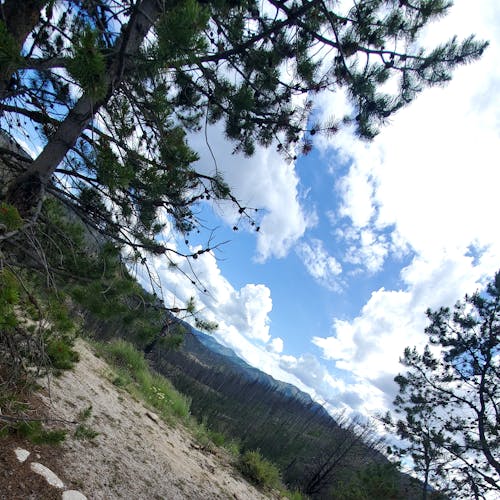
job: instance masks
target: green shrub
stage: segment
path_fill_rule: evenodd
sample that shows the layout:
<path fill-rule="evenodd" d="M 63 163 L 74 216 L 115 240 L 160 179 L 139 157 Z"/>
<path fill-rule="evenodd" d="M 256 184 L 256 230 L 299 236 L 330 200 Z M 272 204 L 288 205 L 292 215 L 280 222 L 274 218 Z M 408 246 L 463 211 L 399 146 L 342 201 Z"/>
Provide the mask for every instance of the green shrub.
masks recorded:
<path fill-rule="evenodd" d="M 72 340 L 60 337 L 49 339 L 45 348 L 52 367 L 61 370 L 71 369 L 75 363 L 79 361 L 79 356 L 77 352 L 72 349 Z"/>
<path fill-rule="evenodd" d="M 99 432 L 98 432 L 91 428 L 83 424 L 81 424 L 76 427 L 74 434 L 75 439 L 84 440 L 92 440 L 99 435 Z"/>
<path fill-rule="evenodd" d="M 254 483 L 262 487 L 271 488 L 276 488 L 280 486 L 280 473 L 277 467 L 269 461 L 262 457 L 258 451 L 247 451 L 241 456 L 238 464 L 238 468 L 244 476 Z"/>
<path fill-rule="evenodd" d="M 61 443 L 66 438 L 66 431 L 61 429 L 49 430 L 44 429 L 40 421 L 21 421 L 21 422 L 14 424 L 12 430 L 19 436 L 27 439 L 35 444 L 47 444 L 56 445 Z"/>

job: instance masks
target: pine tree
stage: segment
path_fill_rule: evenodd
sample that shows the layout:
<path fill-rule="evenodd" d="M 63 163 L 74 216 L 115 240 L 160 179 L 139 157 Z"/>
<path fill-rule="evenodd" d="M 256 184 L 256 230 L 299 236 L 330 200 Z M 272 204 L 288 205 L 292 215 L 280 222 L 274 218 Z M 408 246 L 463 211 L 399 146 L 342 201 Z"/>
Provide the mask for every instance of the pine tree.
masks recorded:
<path fill-rule="evenodd" d="M 336 3 L 319 0 L 310 1 L 250 0 L 233 1 L 157 0 L 28 0 L 16 11 L 17 0 L 5 0 L 0 10 L 0 126 L 14 136 L 26 135 L 44 147 L 32 161 L 4 149 L 0 153 L 8 171 L 0 195 L 0 200 L 16 207 L 27 225 L 34 223 L 41 210 L 41 200 L 49 193 L 71 209 L 89 226 L 120 244 L 134 248 L 138 259 L 144 250 L 159 254 L 173 251 L 155 237 L 165 228 L 158 215 L 165 212 L 178 231 L 187 234 L 198 226 L 195 205 L 202 199 L 226 199 L 235 203 L 243 219 L 253 220 L 250 212 L 235 199 L 219 174 L 203 175 L 192 166 L 197 157 L 186 142 L 186 132 L 224 120 L 226 137 L 235 143 L 235 150 L 250 155 L 257 144 L 276 145 L 285 154 L 292 154 L 302 140 L 304 151 L 310 149 L 310 135 L 334 132 L 343 126 L 354 125 L 359 136 L 370 140 L 390 115 L 411 101 L 424 87 L 448 82 L 453 67 L 477 59 L 487 45 L 471 37 L 459 43 L 456 38 L 428 52 L 418 46 L 418 33 L 432 20 L 445 14 L 451 3 L 443 0 L 376 0 L 354 3 L 344 11 L 337 11 Z M 353 105 L 353 113 L 326 124 L 308 124 L 310 93 L 345 89 Z M 382 86 L 393 76 L 399 82 L 392 94 Z M 2 232 L 0 239 L 19 238 L 19 231 Z"/>
<path fill-rule="evenodd" d="M 387 416 L 385 420 L 407 444 L 396 452 L 401 457 L 412 457 L 415 472 L 423 479 L 423 498 L 425 499 L 430 484 L 438 485 L 452 494 L 453 498 L 484 498 L 488 491 L 498 495 L 500 490 L 500 440 L 499 436 L 500 408 L 500 272 L 498 272 L 482 294 L 478 292 L 457 303 L 453 310 L 443 307 L 436 311 L 426 311 L 431 324 L 424 330 L 430 339 L 422 354 L 415 349 L 406 348 L 402 362 L 408 372 L 398 375 L 395 380 L 399 385 L 399 394 L 395 400 L 396 422 Z"/>

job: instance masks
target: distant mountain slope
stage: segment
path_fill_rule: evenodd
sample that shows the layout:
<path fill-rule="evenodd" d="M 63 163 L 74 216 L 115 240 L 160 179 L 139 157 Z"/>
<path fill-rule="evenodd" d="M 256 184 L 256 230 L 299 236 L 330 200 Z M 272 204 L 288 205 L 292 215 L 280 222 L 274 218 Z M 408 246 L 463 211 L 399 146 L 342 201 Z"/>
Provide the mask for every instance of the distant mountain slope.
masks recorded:
<path fill-rule="evenodd" d="M 259 380 L 262 384 L 272 387 L 278 392 L 287 397 L 302 401 L 306 406 L 315 407 L 314 412 L 323 413 L 326 419 L 331 418 L 325 408 L 313 400 L 310 395 L 302 391 L 292 384 L 277 380 L 270 375 L 250 365 L 241 358 L 231 349 L 222 345 L 212 336 L 203 333 L 195 329 L 191 329 L 191 333 L 206 347 L 211 351 L 224 357 L 224 361 L 228 363 L 233 363 L 243 369 L 242 374 L 247 374 L 250 379 Z"/>
<path fill-rule="evenodd" d="M 154 368 L 169 378 L 179 390 L 192 398 L 191 410 L 199 419 L 205 419 L 211 428 L 239 440 L 244 449 L 258 449 L 281 468 L 285 481 L 291 486 L 307 490 L 327 459 L 336 464 L 331 473 L 322 482 L 314 497 L 327 498 L 328 490 L 335 482 L 347 477 L 355 470 L 369 463 L 387 463 L 387 459 L 378 451 L 365 445 L 352 430 L 340 426 L 322 406 L 312 400 L 310 396 L 291 385 L 277 380 L 243 361 L 232 350 L 220 345 L 214 338 L 192 329 L 186 334 L 184 343 L 179 350 L 166 350 L 156 347 L 149 356 Z"/>

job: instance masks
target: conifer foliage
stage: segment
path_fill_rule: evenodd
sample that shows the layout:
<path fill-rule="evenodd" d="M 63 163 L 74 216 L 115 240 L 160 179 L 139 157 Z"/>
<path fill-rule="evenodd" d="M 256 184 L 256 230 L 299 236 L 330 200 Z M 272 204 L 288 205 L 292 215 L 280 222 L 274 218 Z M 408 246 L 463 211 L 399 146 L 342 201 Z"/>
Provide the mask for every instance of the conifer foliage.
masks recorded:
<path fill-rule="evenodd" d="M 500 273 L 499 271 L 483 293 L 476 293 L 457 303 L 453 310 L 443 307 L 436 311 L 426 311 L 431 324 L 424 330 L 430 339 L 422 354 L 415 349 L 406 348 L 402 362 L 408 372 L 397 376 L 395 380 L 399 385 L 399 393 L 394 402 L 396 410 L 396 422 L 386 415 L 385 420 L 407 444 L 396 452 L 401 457 L 411 457 L 415 470 L 423 480 L 423 499 L 427 498 L 429 485 L 437 486 L 453 498 L 493 498 L 500 492 Z"/>
<path fill-rule="evenodd" d="M 424 87 L 449 81 L 452 68 L 478 58 L 487 44 L 468 38 L 461 42 L 454 39 L 428 51 L 418 46 L 418 34 L 431 20 L 446 14 L 451 2 L 443 0 L 373 0 L 354 3 L 341 11 L 337 2 L 327 0 L 295 1 L 216 0 L 212 2 L 189 0 L 5 0 L 0 7 L 0 127 L 43 148 L 32 161 L 3 149 L 0 154 L 9 171 L 0 193 L 0 201 L 15 207 L 28 225 L 40 214 L 40 200 L 48 193 L 62 201 L 92 228 L 119 243 L 134 247 L 138 256 L 143 250 L 160 254 L 171 252 L 157 237 L 165 224 L 164 214 L 181 233 L 188 233 L 198 226 L 195 206 L 203 199 L 223 199 L 233 201 L 243 218 L 255 224 L 247 209 L 236 200 L 215 168 L 212 175 L 198 173 L 193 165 L 197 157 L 186 142 L 186 133 L 223 120 L 227 138 L 234 142 L 235 150 L 251 156 L 256 144 L 273 145 L 291 156 L 302 140 L 304 152 L 310 148 L 310 135 L 321 132 L 333 133 L 343 126 L 354 125 L 360 137 L 371 139 L 389 116 L 413 99 Z M 308 124 L 309 94 L 344 89 L 354 106 L 351 115 L 334 117 L 329 123 Z M 18 238 L 21 230 L 0 233 L 0 238 Z M 397 84 L 383 87 L 392 76 Z"/>

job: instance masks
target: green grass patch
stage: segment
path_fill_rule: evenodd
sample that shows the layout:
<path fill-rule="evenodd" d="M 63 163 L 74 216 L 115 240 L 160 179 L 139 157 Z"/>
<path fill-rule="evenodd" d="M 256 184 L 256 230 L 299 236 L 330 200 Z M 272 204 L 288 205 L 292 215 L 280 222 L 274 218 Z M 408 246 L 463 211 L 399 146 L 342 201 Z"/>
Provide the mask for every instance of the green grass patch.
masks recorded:
<path fill-rule="evenodd" d="M 141 398 L 151 405 L 163 418 L 171 423 L 173 416 L 185 421 L 189 416 L 190 399 L 177 391 L 169 381 L 160 375 L 152 372 L 143 354 L 136 349 L 131 343 L 121 340 L 117 340 L 106 344 L 96 344 L 98 350 L 116 371 L 113 381 L 114 385 L 124 388 L 137 397 Z"/>
<path fill-rule="evenodd" d="M 262 457 L 259 451 L 246 451 L 240 458 L 238 464 L 238 468 L 245 477 L 258 486 L 271 489 L 281 487 L 280 472 L 278 468 L 274 464 Z"/>

